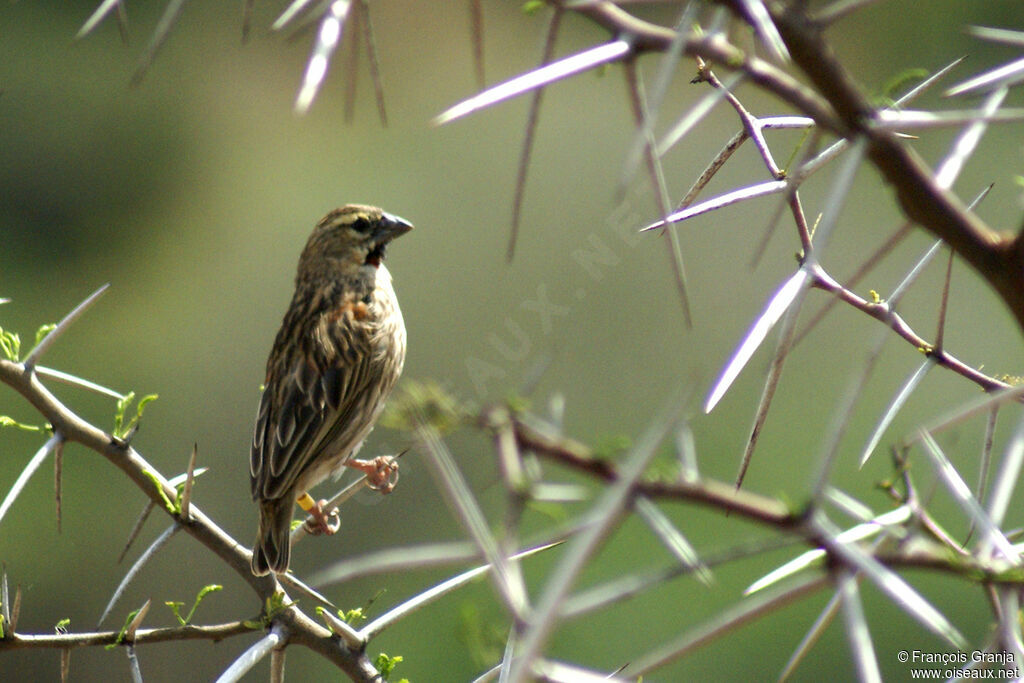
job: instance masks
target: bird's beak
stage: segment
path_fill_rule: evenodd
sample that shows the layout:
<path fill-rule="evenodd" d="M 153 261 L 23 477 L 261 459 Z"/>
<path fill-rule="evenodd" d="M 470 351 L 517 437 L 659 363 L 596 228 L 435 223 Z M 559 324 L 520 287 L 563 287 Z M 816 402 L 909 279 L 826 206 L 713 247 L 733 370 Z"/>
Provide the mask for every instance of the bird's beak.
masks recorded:
<path fill-rule="evenodd" d="M 379 223 L 373 234 L 373 241 L 379 244 L 388 242 L 403 235 L 413 229 L 413 225 L 408 221 L 400 217 L 384 212 L 381 216 Z"/>

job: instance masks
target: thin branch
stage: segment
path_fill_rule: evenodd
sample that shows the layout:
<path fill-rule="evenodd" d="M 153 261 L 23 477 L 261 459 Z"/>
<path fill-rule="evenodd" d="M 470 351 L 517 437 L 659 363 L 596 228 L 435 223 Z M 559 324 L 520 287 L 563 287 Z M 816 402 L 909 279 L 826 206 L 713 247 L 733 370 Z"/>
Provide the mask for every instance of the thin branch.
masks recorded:
<path fill-rule="evenodd" d="M 124 472 L 135 485 L 161 509 L 169 513 L 163 500 L 176 500 L 176 489 L 131 446 L 117 442 L 112 436 L 79 417 L 53 395 L 41 382 L 38 376 L 19 363 L 0 359 L 0 380 L 22 395 L 67 441 L 79 443 L 101 455 Z M 258 577 L 253 575 L 250 568 L 251 553 L 204 514 L 196 505 L 192 504 L 189 518 L 186 522 L 173 513 L 171 518 L 182 522 L 182 529 L 215 554 L 264 600 L 280 589 L 272 575 Z M 330 636 L 329 632 L 298 610 L 292 607 L 275 618 L 289 627 L 293 642 L 312 649 L 339 667 L 356 681 L 376 681 L 379 674 L 364 654 L 350 651 Z M 0 642 L 0 652 L 6 647 L 13 647 L 7 639 Z"/>
<path fill-rule="evenodd" d="M 691 501 L 760 521 L 782 529 L 792 529 L 798 522 L 798 518 L 785 504 L 780 501 L 742 490 L 737 491 L 732 484 L 705 479 L 697 482 L 669 482 L 641 480 L 634 484 L 635 492 L 652 498 Z M 517 440 L 521 448 L 555 460 L 561 464 L 591 475 L 608 482 L 618 481 L 621 475 L 612 463 L 595 457 L 588 447 L 570 439 L 557 438 L 533 428 L 517 418 L 509 417 Z M 497 419 L 491 414 L 489 419 Z"/>
<path fill-rule="evenodd" d="M 206 640 L 215 643 L 230 637 L 254 633 L 252 628 L 240 622 L 233 622 L 209 626 L 189 625 L 171 628 L 137 629 L 131 643 L 137 644 L 194 640 Z M 41 635 L 10 634 L 1 643 L 0 650 L 44 649 L 110 645 L 118 643 L 119 631 L 107 631 Z"/>

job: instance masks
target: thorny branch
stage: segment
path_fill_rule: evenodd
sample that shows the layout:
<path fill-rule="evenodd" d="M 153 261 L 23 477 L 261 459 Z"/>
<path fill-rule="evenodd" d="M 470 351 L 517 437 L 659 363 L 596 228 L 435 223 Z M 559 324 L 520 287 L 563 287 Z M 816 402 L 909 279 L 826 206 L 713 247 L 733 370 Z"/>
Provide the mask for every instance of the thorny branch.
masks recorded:
<path fill-rule="evenodd" d="M 792 511 L 781 501 L 735 488 L 732 484 L 705 478 L 694 480 L 642 480 L 633 487 L 634 496 L 645 496 L 666 502 L 697 503 L 755 521 L 783 532 L 802 536 L 810 547 L 821 547 L 825 538 L 805 522 L 808 511 Z M 915 504 L 915 512 L 924 530 L 935 530 L 931 540 L 908 545 L 876 555 L 882 563 L 893 568 L 923 568 L 957 575 L 983 583 L 1001 583 L 1024 586 L 1024 569 L 1010 569 L 996 561 L 988 561 L 965 553 L 956 541 L 945 535 L 926 511 Z M 546 432 L 505 408 L 491 407 L 481 416 L 482 424 L 497 435 L 507 429 L 513 434 L 518 448 L 525 452 L 531 452 L 571 469 L 586 473 L 608 483 L 618 481 L 620 474 L 614 462 L 596 457 L 588 447 L 575 440 Z"/>
<path fill-rule="evenodd" d="M 682 201 L 687 207 L 733 151 L 748 137 L 753 138 L 774 184 L 765 191 L 783 191 L 796 224 L 804 253 L 799 265 L 809 284 L 879 321 L 941 365 L 994 393 L 1009 386 L 965 365 L 944 349 L 941 329 L 933 345 L 920 336 L 885 302 L 865 300 L 834 280 L 810 255 L 813 235 L 797 194 L 802 166 L 794 172 L 778 168 L 762 136 L 763 122 L 751 115 L 711 72 L 711 66 L 734 71 L 810 119 L 816 144 L 823 131 L 847 141 L 864 140 L 867 159 L 890 184 L 906 217 L 942 239 L 988 281 L 1024 329 L 1024 244 L 1021 237 L 997 233 L 965 206 L 885 121 L 832 52 L 822 33 L 826 25 L 804 13 L 805 3 L 763 2 L 759 0 L 716 0 L 764 38 L 765 19 L 776 39 L 775 62 L 758 58 L 732 45 L 722 32 L 692 33 L 682 43 L 682 54 L 697 58 L 704 80 L 722 91 L 741 119 L 743 128 Z M 625 481 L 632 504 L 653 499 L 701 505 L 775 529 L 788 539 L 799 539 L 828 560 L 854 630 L 864 618 L 860 613 L 855 582 L 865 576 L 890 590 L 901 581 L 884 568 L 925 568 L 957 575 L 987 587 L 1008 642 L 1019 636 L 1013 629 L 1017 607 L 1006 588 L 1024 585 L 1018 546 L 1011 546 L 999 528 L 1004 510 L 995 503 L 985 510 L 969 497 L 973 518 L 989 536 L 976 553 L 964 550 L 924 509 L 904 466 L 902 491 L 892 482 L 889 491 L 905 516 L 892 532 L 902 543 L 864 549 L 829 522 L 817 498 L 796 511 L 778 500 L 693 474 L 672 479 L 626 478 L 619 463 L 596 458 L 589 448 L 503 408 L 490 408 L 479 419 L 495 436 L 503 461 L 513 462 L 522 451 L 532 453 L 612 485 Z M 59 440 L 79 442 L 115 463 L 157 505 L 176 491 L 157 474 L 160 491 L 153 489 L 153 469 L 131 446 L 84 421 L 56 399 L 41 382 L 32 355 L 25 364 L 0 360 L 0 381 L 19 391 L 50 423 Z M 622 47 L 604 55 L 606 61 L 622 61 L 633 70 L 638 53 L 669 51 L 681 45 L 676 31 L 642 20 L 609 1 L 549 0 L 559 14 L 573 12 L 606 29 Z M 277 613 L 275 634 L 319 652 L 357 680 L 379 680 L 379 675 L 361 652 L 354 652 L 296 608 Z M 280 588 L 272 578 L 251 576 L 247 551 L 195 507 L 186 505 L 181 513 L 168 512 L 187 532 L 224 560 L 264 600 Z M 242 622 L 215 626 L 136 630 L 132 643 L 199 638 L 218 640 L 250 631 Z M 25 636 L 15 633 L 0 641 L 0 649 L 114 643 L 117 633 L 89 633 L 61 636 Z M 912 596 L 902 606 L 959 648 L 961 637 L 944 619 Z M 538 664 L 544 637 L 535 633 L 527 658 L 511 664 L 521 677 Z M 1007 456 L 999 495 L 1007 499 L 1021 464 Z M 640 129 L 647 127 L 643 90 L 634 79 L 630 84 Z M 937 468 L 943 469 L 945 458 L 926 430 L 921 430 Z M 787 56 L 809 82 L 808 86 L 781 68 Z M 518 477 L 511 498 L 526 500 L 529 486 Z M 954 472 L 946 472 L 944 482 L 953 490 L 962 483 Z M 756 606 L 740 610 L 736 623 L 755 614 Z M 869 671 L 874 663 L 869 655 L 857 660 Z M 556 600 L 545 607 L 552 616 L 559 612 Z M 905 466 L 905 454 L 896 453 L 895 465 Z M 985 406 L 994 422 L 997 403 Z M 764 11 L 761 20 L 751 16 L 751 8 Z M 1023 430 L 1015 447 L 1024 452 Z M 838 10 L 821 16 L 840 17 Z"/>
<path fill-rule="evenodd" d="M 55 433 L 61 434 L 66 441 L 78 443 L 101 455 L 124 472 L 157 507 L 171 515 L 164 505 L 161 491 L 154 489 L 154 480 L 159 482 L 163 495 L 173 501 L 177 491 L 134 448 L 82 419 L 59 400 L 43 385 L 37 373 L 21 363 L 0 359 L 0 381 L 16 390 L 48 421 Z M 201 511 L 196 504 L 191 504 L 186 519 L 177 514 L 173 517 L 190 535 L 219 557 L 256 592 L 261 605 L 281 587 L 272 576 L 255 577 L 250 570 L 250 551 L 231 537 Z M 336 638 L 294 606 L 273 616 L 287 626 L 289 641 L 310 648 L 342 668 L 354 681 L 379 681 L 379 674 L 364 653 L 350 651 Z M 0 650 L 24 647 L 66 647 L 70 644 L 105 644 L 108 634 L 75 634 L 56 639 L 20 636 L 16 633 L 0 640 Z M 187 628 L 136 632 L 137 637 L 163 640 L 204 638 L 215 640 L 252 631 L 237 624 L 215 628 Z"/>
<path fill-rule="evenodd" d="M 858 134 L 868 136 L 870 160 L 892 187 L 906 216 L 948 243 L 992 285 L 1024 330 L 1024 243 L 1018 236 L 997 233 L 972 212 L 952 193 L 939 186 L 926 163 L 894 133 L 877 125 L 876 111 L 825 42 L 821 28 L 799 9 L 777 3 L 766 4 L 794 62 L 816 87 L 812 90 L 770 63 L 747 54 L 727 42 L 720 34 L 693 37 L 686 42 L 685 53 L 746 74 L 755 84 L 772 93 L 815 121 L 823 129 L 849 139 Z M 635 52 L 668 50 L 675 35 L 671 29 L 646 22 L 607 1 L 576 7 L 575 11 L 607 29 L 613 36 L 629 35 Z M 745 16 L 741 0 L 718 0 L 739 16 Z"/>

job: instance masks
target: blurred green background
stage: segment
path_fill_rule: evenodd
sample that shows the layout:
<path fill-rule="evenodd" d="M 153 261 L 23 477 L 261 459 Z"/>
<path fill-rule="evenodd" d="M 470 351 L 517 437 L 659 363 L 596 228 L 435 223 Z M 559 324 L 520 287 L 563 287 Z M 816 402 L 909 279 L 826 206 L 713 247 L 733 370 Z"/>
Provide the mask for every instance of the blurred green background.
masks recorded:
<path fill-rule="evenodd" d="M 615 194 L 633 131 L 621 66 L 582 75 L 549 89 L 544 98 L 515 261 L 505 261 L 513 189 L 528 103 L 523 97 L 438 129 L 429 119 L 475 91 L 468 2 L 372 3 L 390 121 L 381 127 L 363 58 L 354 122 L 342 120 L 347 73 L 336 63 L 309 115 L 298 117 L 291 108 L 310 50 L 311 30 L 290 40 L 267 29 L 287 3 L 256 3 L 251 40 L 242 44 L 240 3 L 189 4 L 141 85 L 129 88 L 130 76 L 163 9 L 162 3 L 129 3 L 130 43 L 123 44 L 112 19 L 81 42 L 72 39 L 96 4 L 24 1 L 0 8 L 0 298 L 0 326 L 30 339 L 39 325 L 54 322 L 104 282 L 111 290 L 50 352 L 45 363 L 125 392 L 158 393 L 133 444 L 166 475 L 182 472 L 194 442 L 208 472 L 195 490 L 196 504 L 245 545 L 256 525 L 247 482 L 248 445 L 266 355 L 290 296 L 296 259 L 313 224 L 329 209 L 351 201 L 377 204 L 412 221 L 418 229 L 392 247 L 389 258 L 410 336 L 405 378 L 436 380 L 461 399 L 478 405 L 528 390 L 538 412 L 557 394 L 565 397 L 565 432 L 594 445 L 638 433 L 681 384 L 694 386 L 692 421 L 703 474 L 731 481 L 747 436 L 770 353 L 761 351 L 711 417 L 700 415 L 698 405 L 771 291 L 793 271 L 796 236 L 784 221 L 755 270 L 749 266 L 777 200 L 760 200 L 687 223 L 680 231 L 691 287 L 694 329 L 685 329 L 662 239 L 632 233 L 658 214 L 642 176 L 619 203 Z M 0 559 L 23 594 L 19 631 L 48 632 L 66 616 L 73 631 L 90 630 L 125 569 L 114 564 L 145 498 L 99 455 L 71 445 L 64 455 L 63 533 L 55 531 L 52 471 L 44 466 L 0 526 Z M 800 502 L 808 489 L 827 426 L 880 327 L 863 316 L 840 308 L 793 354 L 745 486 Z M 1016 2 L 879 2 L 830 31 L 838 51 L 867 91 L 876 92 L 906 68 L 933 70 L 966 53 L 960 78 L 1015 57 L 1012 50 L 981 43 L 962 32 L 967 23 L 1020 28 Z M 586 666 L 611 671 L 736 602 L 747 584 L 794 553 L 783 550 L 719 569 L 713 589 L 685 577 L 557 632 L 547 652 Z M 370 646 L 406 658 L 395 674 L 416 681 L 467 680 L 499 661 L 508 623 L 487 582 L 480 582 L 403 620 Z M 336 558 L 405 544 L 464 538 L 419 454 L 403 459 L 401 486 L 387 499 L 365 493 L 344 508 L 341 534 L 300 545 L 292 566 L 304 575 Z M 205 599 L 195 621 L 212 623 L 256 615 L 260 606 L 246 587 L 184 534 L 143 571 L 104 628 L 117 628 L 128 611 L 153 598 L 147 627 L 174 623 L 163 601 L 190 601 L 203 585 L 223 582 L 226 589 Z M 652 680 L 774 679 L 829 596 L 822 593 L 732 634 L 662 670 Z M 959 262 L 954 270 L 946 348 L 992 373 L 1022 373 L 1019 333 L 997 300 Z M 872 424 L 920 355 L 891 339 L 843 443 L 835 482 L 881 512 L 889 504 L 873 485 L 891 472 L 884 451 L 859 472 L 854 462 Z M 955 187 L 968 200 L 991 181 L 996 186 L 978 212 L 996 228 L 1019 226 L 1020 126 L 993 128 Z M 865 167 L 844 213 L 825 263 L 843 278 L 900 222 L 887 187 Z M 548 14 L 524 14 L 519 2 L 484 1 L 486 78 L 492 84 L 533 67 L 539 58 Z M 149 681 L 211 680 L 256 638 L 146 646 L 138 654 Z M 907 674 L 894 658 L 897 649 L 942 650 L 942 644 L 866 586 L 863 591 L 881 664 L 893 679 Z M 739 125 L 723 106 L 664 159 L 669 189 L 677 200 Z M 337 604 L 377 614 L 461 568 L 361 578 L 326 591 Z M 582 578 L 581 587 L 671 560 L 642 523 L 626 522 Z M 941 576 L 914 573 L 908 577 L 977 644 L 988 634 L 989 610 L 981 591 Z M 456 459 L 497 526 L 504 498 L 494 455 L 485 436 L 467 429 L 448 439 Z M 676 504 L 663 508 L 702 551 L 770 535 L 743 521 Z M 936 371 L 890 430 L 886 444 L 930 417 L 977 395 L 974 385 Z M 796 676 L 801 680 L 852 678 L 843 631 L 833 624 Z M 938 258 L 901 309 L 922 334 L 932 339 L 944 266 Z M 857 291 L 887 293 L 932 240 L 920 233 L 905 241 Z M 128 680 L 123 652 L 92 648 L 72 654 L 72 680 Z M 9 428 L 0 433 L 0 491 L 7 491 L 42 439 Z M 18 652 L 0 657 L 4 680 L 53 680 L 58 676 L 58 652 Z M 749 144 L 712 183 L 709 194 L 767 178 Z M 688 84 L 694 66 L 683 61 L 661 113 L 662 130 L 706 91 Z M 973 483 L 983 425 L 971 423 L 942 441 Z M 112 402 L 59 384 L 53 389 L 85 418 L 110 428 Z M 608 39 L 602 30 L 577 17 L 566 17 L 557 50 L 562 56 Z M 309 652 L 291 649 L 289 679 L 336 675 Z M 0 413 L 35 424 L 39 417 L 15 393 L 0 385 Z M 928 131 L 915 145 L 932 164 L 941 159 L 954 133 Z M 378 428 L 365 452 L 394 452 L 408 444 L 408 435 Z M 742 86 L 738 95 L 755 115 L 783 113 L 777 102 Z M 556 550 L 525 565 L 535 589 L 560 556 Z M 803 204 L 816 215 L 831 172 L 807 184 Z M 572 252 L 599 244 L 615 257 L 585 269 Z M 964 533 L 964 521 L 939 494 L 933 504 L 954 533 Z M 542 296 L 561 307 L 551 326 L 529 306 Z M 774 137 L 779 162 L 789 158 L 797 137 Z M 167 526 L 155 513 L 141 535 L 145 545 Z M 669 23 L 675 9 L 657 7 L 640 10 Z M 553 519 L 531 512 L 526 527 L 538 531 Z M 659 58 L 645 56 L 640 65 L 651 81 Z M 951 107 L 935 93 L 920 105 Z M 1000 424 L 1003 437 L 1015 413 L 1007 409 Z M 917 473 L 930 492 L 924 464 Z"/>

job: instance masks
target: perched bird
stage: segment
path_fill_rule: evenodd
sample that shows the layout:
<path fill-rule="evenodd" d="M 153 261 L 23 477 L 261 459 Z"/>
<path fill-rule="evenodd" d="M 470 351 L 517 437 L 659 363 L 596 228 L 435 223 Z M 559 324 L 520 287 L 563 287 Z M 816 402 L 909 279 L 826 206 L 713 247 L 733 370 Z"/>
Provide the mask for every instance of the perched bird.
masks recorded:
<path fill-rule="evenodd" d="M 343 467 L 354 467 L 368 474 L 371 483 L 387 493 L 398 465 L 386 457 L 364 462 L 353 457 L 369 434 L 403 368 L 406 349 L 406 331 L 389 273 L 382 261 L 388 244 L 414 227 L 406 221 L 370 206 L 348 205 L 328 213 L 314 229 L 299 259 L 295 292 L 269 355 L 265 382 L 255 426 L 250 463 L 251 491 L 259 509 L 259 526 L 251 562 L 253 574 L 284 573 L 289 566 L 291 513 L 297 500 L 317 521 L 319 532 L 334 533 L 323 508 L 327 501 L 313 502 L 305 491 Z"/>

